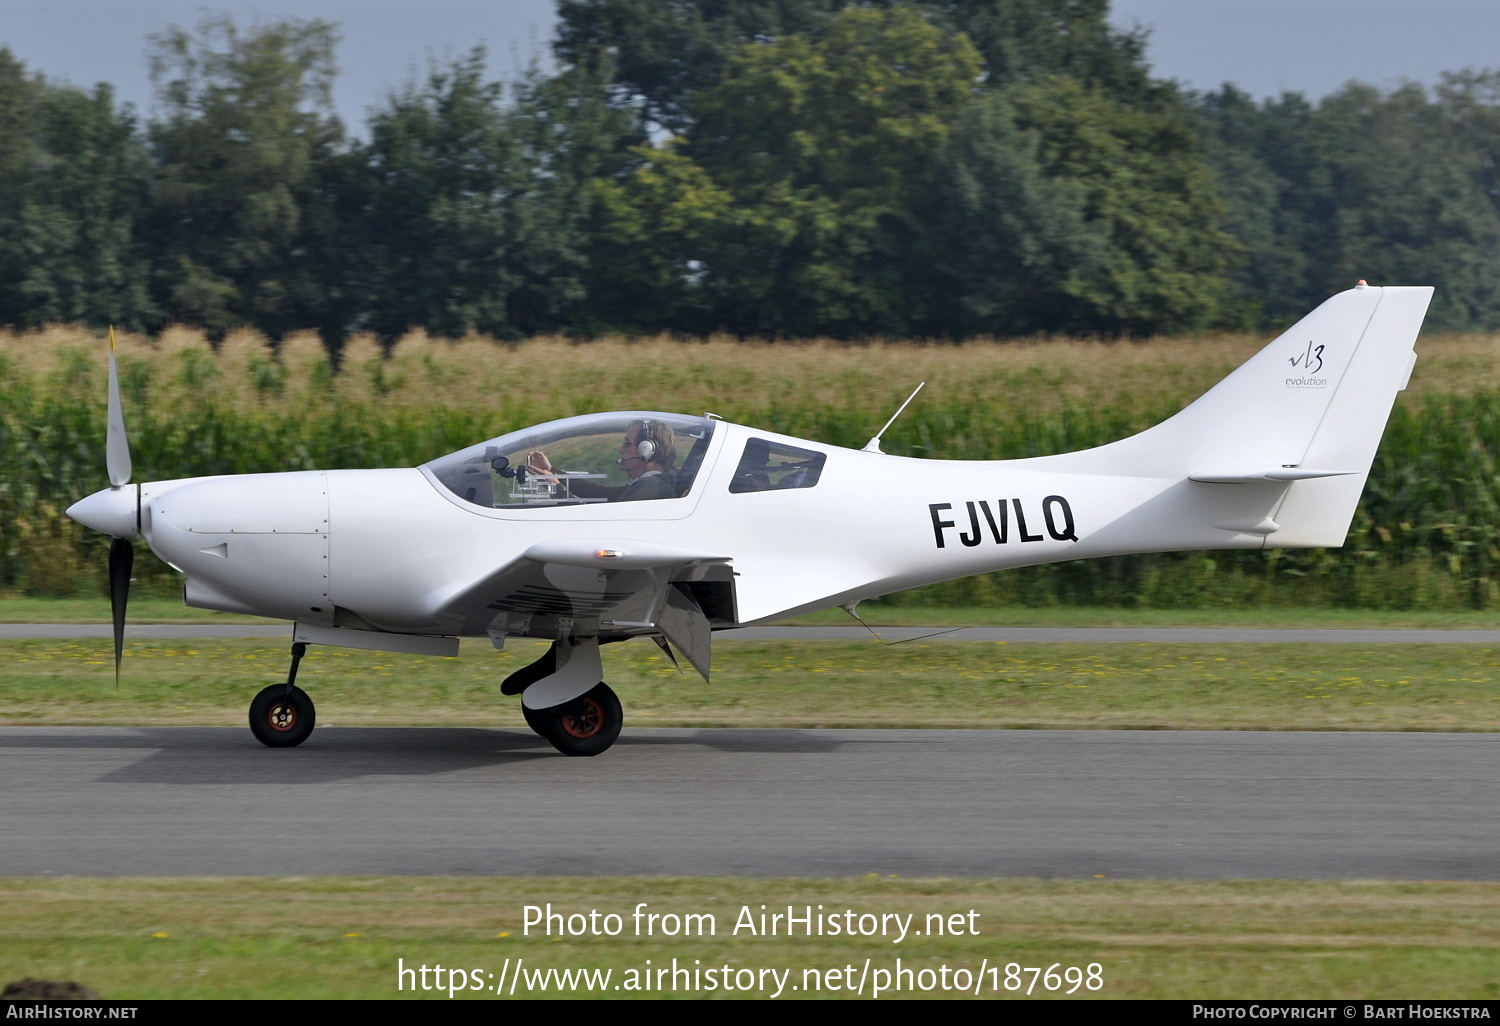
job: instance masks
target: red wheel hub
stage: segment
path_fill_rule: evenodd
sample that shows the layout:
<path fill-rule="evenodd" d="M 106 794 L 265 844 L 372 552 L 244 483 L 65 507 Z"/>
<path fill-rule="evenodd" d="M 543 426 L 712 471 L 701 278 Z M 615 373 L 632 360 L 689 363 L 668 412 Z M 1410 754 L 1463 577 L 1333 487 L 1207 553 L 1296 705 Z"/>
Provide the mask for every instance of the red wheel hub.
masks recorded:
<path fill-rule="evenodd" d="M 591 737 L 600 731 L 604 725 L 604 710 L 598 701 L 590 698 L 585 698 L 580 700 L 577 706 L 561 716 L 561 725 L 564 731 L 573 738 L 584 739 Z"/>

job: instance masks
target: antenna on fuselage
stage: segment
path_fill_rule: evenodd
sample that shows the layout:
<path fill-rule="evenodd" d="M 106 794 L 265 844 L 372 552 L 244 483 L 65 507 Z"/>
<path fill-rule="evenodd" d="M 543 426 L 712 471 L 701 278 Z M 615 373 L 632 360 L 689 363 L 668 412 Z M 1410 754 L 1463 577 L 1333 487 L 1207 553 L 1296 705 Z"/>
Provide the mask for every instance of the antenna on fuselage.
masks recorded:
<path fill-rule="evenodd" d="M 917 395 L 926 384 L 923 380 L 880 430 L 861 450 L 866 452 L 883 453 L 879 443 L 881 438 L 885 432 Z"/>

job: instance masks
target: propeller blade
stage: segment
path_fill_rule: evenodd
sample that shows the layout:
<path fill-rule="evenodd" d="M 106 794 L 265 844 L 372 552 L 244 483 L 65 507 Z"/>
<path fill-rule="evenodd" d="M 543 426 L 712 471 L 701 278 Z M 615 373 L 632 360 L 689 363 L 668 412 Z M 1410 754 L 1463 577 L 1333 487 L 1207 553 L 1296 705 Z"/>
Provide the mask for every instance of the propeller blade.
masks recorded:
<path fill-rule="evenodd" d="M 121 404 L 115 348 L 114 330 L 111 325 L 108 384 L 108 403 L 106 457 L 108 477 L 112 487 L 122 487 L 130 482 L 132 474 L 132 464 Z"/>
<path fill-rule="evenodd" d="M 112 538 L 108 556 L 109 583 L 113 628 L 116 685 L 118 689 L 120 679 L 123 648 L 126 608 L 134 555 L 133 545 L 127 538 Z"/>

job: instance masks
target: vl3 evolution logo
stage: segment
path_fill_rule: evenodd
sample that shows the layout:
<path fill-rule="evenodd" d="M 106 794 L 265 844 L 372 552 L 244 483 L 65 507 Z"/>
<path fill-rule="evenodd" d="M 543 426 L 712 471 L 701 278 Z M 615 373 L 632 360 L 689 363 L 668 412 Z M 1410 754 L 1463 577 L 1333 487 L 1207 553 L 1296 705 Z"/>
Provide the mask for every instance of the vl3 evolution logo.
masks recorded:
<path fill-rule="evenodd" d="M 1325 346 L 1309 341 L 1306 350 L 1302 353 L 1287 359 L 1294 370 L 1300 368 L 1304 375 L 1297 377 L 1286 377 L 1285 382 L 1286 387 L 1307 388 L 1322 388 L 1327 386 L 1327 378 L 1317 376 L 1324 365 L 1323 354 Z"/>

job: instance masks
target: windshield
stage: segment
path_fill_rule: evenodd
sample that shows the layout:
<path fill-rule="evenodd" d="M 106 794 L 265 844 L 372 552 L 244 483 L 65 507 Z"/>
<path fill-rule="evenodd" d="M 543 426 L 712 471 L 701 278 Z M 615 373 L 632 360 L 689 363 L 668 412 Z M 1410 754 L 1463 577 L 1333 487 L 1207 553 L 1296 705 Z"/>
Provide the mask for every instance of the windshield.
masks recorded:
<path fill-rule="evenodd" d="M 714 423 L 706 418 L 647 412 L 629 412 L 585 415 L 552 422 L 507 434 L 429 462 L 423 466 L 459 498 L 484 507 L 505 509 L 675 498 L 688 495 L 711 437 Z"/>

